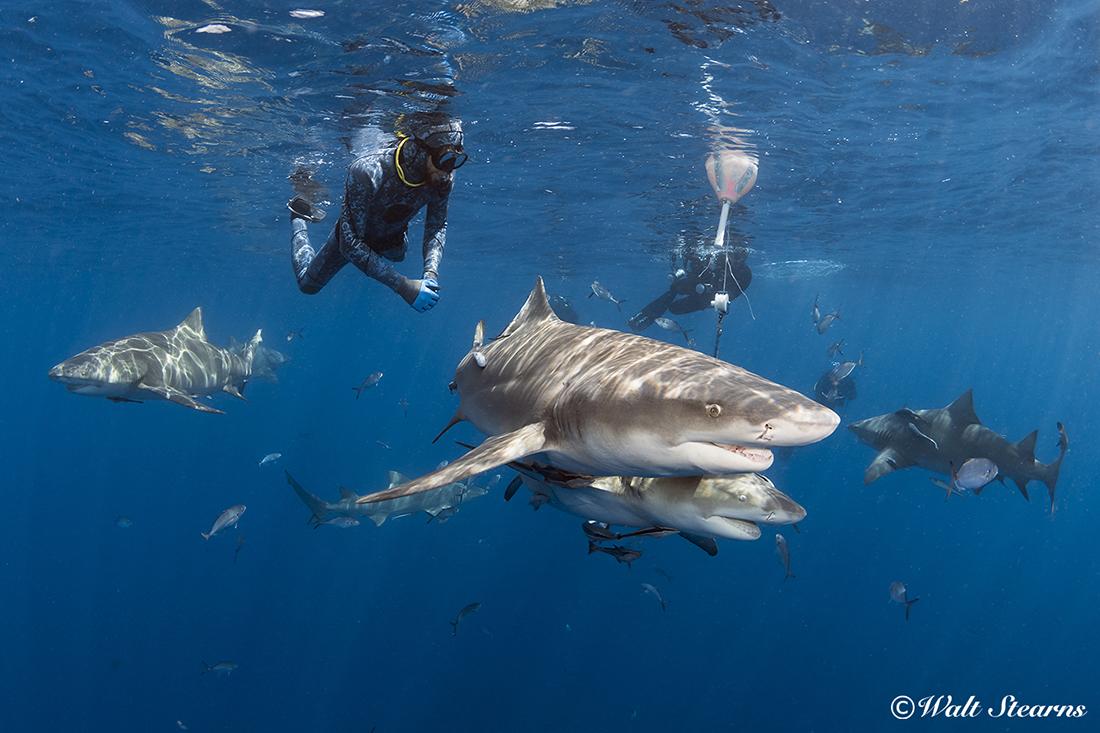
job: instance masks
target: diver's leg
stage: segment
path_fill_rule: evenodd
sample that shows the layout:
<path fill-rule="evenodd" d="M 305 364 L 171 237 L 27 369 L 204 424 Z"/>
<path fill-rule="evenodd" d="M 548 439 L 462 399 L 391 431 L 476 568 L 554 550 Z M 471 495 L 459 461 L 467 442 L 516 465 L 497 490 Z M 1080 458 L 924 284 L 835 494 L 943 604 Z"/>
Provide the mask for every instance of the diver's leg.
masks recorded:
<path fill-rule="evenodd" d="M 640 311 L 629 319 L 628 323 L 634 332 L 639 332 L 643 331 L 653 324 L 654 320 L 664 314 L 675 298 L 675 292 L 668 290 L 660 296 L 647 305 Z"/>
<path fill-rule="evenodd" d="M 702 294 L 692 294 L 681 298 L 669 304 L 668 310 L 675 315 L 681 315 L 706 309 L 710 304 L 713 297 L 710 293 L 704 293 Z"/>
<path fill-rule="evenodd" d="M 292 265 L 299 288 L 303 293 L 312 294 L 318 293 L 340 269 L 347 264 L 347 259 L 341 254 L 336 228 L 319 252 L 315 252 L 309 241 L 306 222 L 300 218 L 293 218 L 292 223 Z"/>

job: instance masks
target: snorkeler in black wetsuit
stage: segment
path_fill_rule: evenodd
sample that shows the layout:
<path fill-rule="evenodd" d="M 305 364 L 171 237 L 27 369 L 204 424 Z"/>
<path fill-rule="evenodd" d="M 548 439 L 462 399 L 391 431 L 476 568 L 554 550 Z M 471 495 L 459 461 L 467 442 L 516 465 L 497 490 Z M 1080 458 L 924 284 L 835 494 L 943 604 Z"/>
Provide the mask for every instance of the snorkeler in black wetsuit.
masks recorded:
<path fill-rule="evenodd" d="M 390 144 L 359 157 L 348 169 L 342 212 L 331 235 L 318 252 L 311 247 L 306 229 L 306 221 L 319 222 L 324 215 L 299 195 L 288 203 L 292 216 L 292 265 L 301 292 L 317 294 L 349 261 L 366 274 L 390 287 L 418 312 L 430 310 L 439 299 L 438 273 L 445 245 L 448 201 L 453 183 L 453 172 L 466 161 L 461 121 L 437 118 L 424 120 L 411 136 L 401 134 Z M 408 223 L 425 205 L 427 209 L 423 240 L 423 279 L 407 279 L 389 263 L 403 261 L 407 248 Z"/>
<path fill-rule="evenodd" d="M 631 318 L 628 323 L 635 332 L 642 332 L 667 311 L 678 315 L 698 311 L 710 307 L 715 294 L 723 289 L 724 284 L 731 301 L 740 296 L 743 290 L 747 290 L 752 279 L 752 273 L 746 262 L 747 250 L 743 247 L 735 247 L 728 251 L 729 273 L 726 272 L 727 263 L 725 251 L 700 252 L 688 249 L 684 254 L 683 264 L 672 275 L 672 282 L 667 291 L 659 296 Z"/>

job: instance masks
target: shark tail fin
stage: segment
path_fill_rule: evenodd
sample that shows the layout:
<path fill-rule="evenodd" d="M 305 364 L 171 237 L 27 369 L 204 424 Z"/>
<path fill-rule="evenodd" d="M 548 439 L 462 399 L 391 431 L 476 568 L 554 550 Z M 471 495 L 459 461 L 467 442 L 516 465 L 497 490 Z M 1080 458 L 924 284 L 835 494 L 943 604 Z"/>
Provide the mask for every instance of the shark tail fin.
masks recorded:
<path fill-rule="evenodd" d="M 1050 503 L 1050 511 L 1053 516 L 1055 508 L 1054 500 L 1057 481 L 1058 481 L 1062 462 L 1066 454 L 1067 447 L 1063 442 L 1060 446 L 1059 456 L 1054 461 L 1049 464 L 1039 464 L 1041 468 L 1041 480 L 1047 486 Z"/>
<path fill-rule="evenodd" d="M 253 378 L 257 378 L 274 383 L 278 382 L 277 370 L 290 359 L 284 354 L 274 349 L 259 345 L 253 350 L 251 374 Z M 241 351 L 245 350 L 249 347 L 245 345 Z"/>
<path fill-rule="evenodd" d="M 200 534 L 204 540 L 209 540 L 209 539 L 212 535 L 209 533 L 204 532 L 200 532 Z"/>
<path fill-rule="evenodd" d="M 920 600 L 919 596 L 918 598 L 909 599 L 905 603 L 905 620 L 908 621 L 910 614 L 910 610 L 913 604 L 914 604 Z"/>
<path fill-rule="evenodd" d="M 309 492 L 296 481 L 289 472 L 285 472 L 288 483 L 297 495 L 311 512 L 311 521 L 316 521 L 318 524 L 322 522 L 327 512 L 326 504 L 323 500 Z"/>

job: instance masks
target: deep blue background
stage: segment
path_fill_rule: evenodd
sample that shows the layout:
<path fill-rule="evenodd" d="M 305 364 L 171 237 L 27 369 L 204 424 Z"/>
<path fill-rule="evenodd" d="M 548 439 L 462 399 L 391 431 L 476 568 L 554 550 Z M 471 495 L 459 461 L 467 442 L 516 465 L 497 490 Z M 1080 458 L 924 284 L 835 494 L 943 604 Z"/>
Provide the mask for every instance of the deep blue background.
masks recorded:
<path fill-rule="evenodd" d="M 1096 322 L 1100 14 L 1093 2 L 778 3 L 778 22 L 701 3 L 593 2 L 516 15 L 482 3 L 321 3 L 325 18 L 296 22 L 287 3 L 93 2 L 0 7 L 0 145 L 5 152 L 1 340 L 6 343 L 0 404 L 6 477 L 0 525 L 0 725 L 5 730 L 68 731 L 241 730 L 883 730 L 901 726 L 887 712 L 893 696 L 941 693 L 1097 706 L 1097 565 L 1094 539 L 1099 338 Z M 285 466 L 317 494 L 380 489 L 389 468 L 417 475 L 458 453 L 451 443 L 428 444 L 456 406 L 445 387 L 480 318 L 495 332 L 516 312 L 537 273 L 600 326 L 623 326 L 613 305 L 583 298 L 595 277 L 636 308 L 665 285 L 667 251 L 684 228 L 711 233 L 718 213 L 701 168 L 714 122 L 743 129 L 739 139 L 761 157 L 759 183 L 733 216 L 754 250 L 753 319 L 739 302 L 726 322 L 725 358 L 805 392 L 828 365 L 824 348 L 836 337 L 868 355 L 845 422 L 899 408 L 941 407 L 972 386 L 982 421 L 1014 440 L 1039 427 L 1039 459 L 1055 457 L 1055 420 L 1065 421 L 1071 438 L 1053 518 L 1038 483 L 1028 504 L 1011 487 L 947 501 L 916 468 L 862 487 L 862 471 L 874 454 L 845 431 L 779 461 L 769 475 L 810 512 L 798 535 L 786 530 L 797 579 L 784 583 L 770 531 L 757 543 L 724 542 L 715 560 L 675 538 L 648 543 L 632 571 L 586 551 L 576 518 L 487 495 L 443 526 L 410 517 L 379 528 L 309 530 L 306 512 L 281 478 Z M 458 91 L 450 108 L 466 121 L 471 159 L 454 188 L 440 307 L 424 316 L 349 268 L 314 298 L 298 294 L 287 262 L 286 177 L 298 162 L 313 165 L 337 204 L 354 130 L 433 103 L 441 82 Z M 251 385 L 248 404 L 219 398 L 226 416 L 205 416 L 165 404 L 119 405 L 70 395 L 44 376 L 53 363 L 105 339 L 174 325 L 198 304 L 215 343 L 263 328 L 268 342 L 292 356 L 278 385 Z M 238 563 L 233 532 L 204 544 L 197 534 L 232 503 L 247 503 Z M 812 331 L 808 313 L 815 294 L 843 317 L 825 338 Z M 845 266 L 836 274 L 779 276 L 787 260 L 821 260 Z M 921 599 L 907 625 L 887 590 L 899 578 Z M 969 721 L 958 729 L 1046 727 L 1041 721 Z M 452 639 L 447 621 L 473 599 L 484 603 Z M 231 678 L 200 674 L 202 660 L 240 663 Z M 357 402 L 350 388 L 375 369 L 387 376 Z M 706 347 L 714 316 L 684 318 Z M 664 615 L 640 583 L 655 583 L 670 603 Z M 231 26 L 228 35 L 195 34 L 211 21 Z M 285 454 L 277 467 L 256 466 L 272 450 Z M 1088 730 L 1095 713 L 1062 727 Z M 408 271 L 418 266 L 417 223 Z M 535 129 L 550 120 L 574 130 Z"/>

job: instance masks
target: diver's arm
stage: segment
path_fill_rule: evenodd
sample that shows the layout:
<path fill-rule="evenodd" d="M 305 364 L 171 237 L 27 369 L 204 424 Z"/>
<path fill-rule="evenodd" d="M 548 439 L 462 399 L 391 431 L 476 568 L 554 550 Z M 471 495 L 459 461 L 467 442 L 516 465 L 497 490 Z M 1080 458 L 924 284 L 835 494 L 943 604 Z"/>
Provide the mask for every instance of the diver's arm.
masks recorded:
<path fill-rule="evenodd" d="M 371 202 L 378 187 L 378 180 L 383 172 L 375 156 L 362 156 L 349 167 L 345 185 L 344 208 L 338 225 L 340 229 L 341 251 L 348 260 L 364 273 L 389 287 L 411 304 L 416 297 L 420 287 L 402 275 L 388 262 L 359 237 L 358 232 L 368 231 L 368 216 Z"/>
<path fill-rule="evenodd" d="M 429 202 L 426 212 L 423 245 L 424 273 L 425 278 L 437 279 L 446 241 L 447 214 L 449 197 L 449 193 Z"/>

